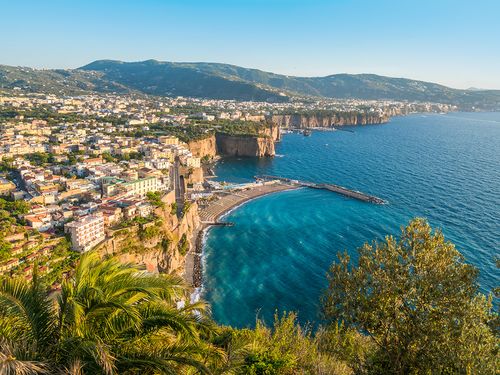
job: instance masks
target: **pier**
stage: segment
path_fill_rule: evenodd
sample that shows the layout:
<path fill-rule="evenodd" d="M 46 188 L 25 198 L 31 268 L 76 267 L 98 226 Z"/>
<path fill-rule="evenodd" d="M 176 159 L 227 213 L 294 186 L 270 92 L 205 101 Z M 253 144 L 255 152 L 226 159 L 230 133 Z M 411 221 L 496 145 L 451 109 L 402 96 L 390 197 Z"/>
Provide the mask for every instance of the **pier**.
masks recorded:
<path fill-rule="evenodd" d="M 338 185 L 327 183 L 316 183 L 277 176 L 265 175 L 260 176 L 255 176 L 255 178 L 259 180 L 272 181 L 278 181 L 295 186 L 300 186 L 331 191 L 347 197 L 359 200 L 365 202 L 376 204 L 386 204 L 386 201 L 378 197 L 366 194 L 362 192 L 346 188 Z"/>

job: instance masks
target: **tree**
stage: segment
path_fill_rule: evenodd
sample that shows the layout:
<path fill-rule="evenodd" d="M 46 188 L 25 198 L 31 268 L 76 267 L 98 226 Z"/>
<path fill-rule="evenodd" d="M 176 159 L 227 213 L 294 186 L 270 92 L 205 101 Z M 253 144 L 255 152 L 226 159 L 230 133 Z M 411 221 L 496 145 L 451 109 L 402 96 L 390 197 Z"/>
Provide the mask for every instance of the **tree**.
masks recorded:
<path fill-rule="evenodd" d="M 322 302 L 325 317 L 332 322 L 341 322 L 368 335 L 379 348 L 377 355 L 371 366 L 370 373 L 397 374 L 450 373 L 485 374 L 495 373 L 498 364 L 496 359 L 498 342 L 488 324 L 496 317 L 491 308 L 491 300 L 478 293 L 477 270 L 464 262 L 462 255 L 457 251 L 452 243 L 446 241 L 440 231 L 433 231 L 424 219 L 414 219 L 402 232 L 398 240 L 389 235 L 383 243 L 366 244 L 358 250 L 359 256 L 357 265 L 353 265 L 348 254 L 338 255 L 338 260 L 332 265 L 328 275 L 329 285 Z"/>
<path fill-rule="evenodd" d="M 296 313 L 286 313 L 280 316 L 276 313 L 273 327 L 267 327 L 263 321 L 258 321 L 254 330 L 246 329 L 238 330 L 230 328 L 222 328 L 213 339 L 214 343 L 226 351 L 226 362 L 214 369 L 214 373 L 228 373 L 257 375 L 320 374 L 350 375 L 354 374 L 348 363 L 340 359 L 335 355 L 321 350 L 320 340 L 312 335 L 310 327 L 302 328 L 297 322 Z"/>
<path fill-rule="evenodd" d="M 1 238 L 0 239 L 0 262 L 6 260 L 11 257 L 11 253 L 12 245 L 8 242 Z"/>
<path fill-rule="evenodd" d="M 155 207 L 157 207 L 164 208 L 165 206 L 164 202 L 162 200 L 162 195 L 160 192 L 156 191 L 157 192 L 147 192 L 146 196 L 150 204 L 151 204 Z"/>
<path fill-rule="evenodd" d="M 101 153 L 103 154 L 101 155 L 103 159 L 107 162 L 114 162 L 115 160 L 115 158 L 108 152 L 103 152 L 105 153 Z"/>
<path fill-rule="evenodd" d="M 140 272 L 135 267 L 124 265 L 113 259 L 102 261 L 96 254 L 88 253 L 83 255 L 72 277 L 63 282 L 62 289 L 57 301 L 47 296 L 46 291 L 35 273 L 31 284 L 22 279 L 3 278 L 0 286 L 0 373 L 36 373 L 25 369 L 34 368 L 51 370 L 47 373 L 67 373 L 68 369 L 80 369 L 79 374 L 185 373 L 191 369 L 199 373 L 209 372 L 204 362 L 220 354 L 200 338 L 202 333 L 209 333 L 212 328 L 204 316 L 205 307 L 204 303 L 188 304 L 181 308 L 176 305 L 179 300 L 189 301 L 188 290 L 179 278 L 170 275 L 155 276 Z M 8 353 L 15 353 L 15 357 Z"/>

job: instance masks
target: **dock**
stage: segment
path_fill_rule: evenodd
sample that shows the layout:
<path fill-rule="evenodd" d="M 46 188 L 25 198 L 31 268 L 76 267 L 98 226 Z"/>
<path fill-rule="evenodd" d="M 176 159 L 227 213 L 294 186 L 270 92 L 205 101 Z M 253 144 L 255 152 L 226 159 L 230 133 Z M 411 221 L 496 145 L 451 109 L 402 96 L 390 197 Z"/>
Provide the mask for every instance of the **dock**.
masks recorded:
<path fill-rule="evenodd" d="M 342 186 L 329 183 L 315 183 L 307 181 L 303 181 L 279 176 L 263 175 L 254 177 L 258 180 L 273 181 L 278 181 L 295 186 L 299 186 L 311 188 L 315 189 L 319 189 L 331 191 L 350 198 L 359 200 L 364 202 L 376 204 L 387 204 L 387 202 L 381 198 L 374 196 L 358 191 L 346 188 Z"/>

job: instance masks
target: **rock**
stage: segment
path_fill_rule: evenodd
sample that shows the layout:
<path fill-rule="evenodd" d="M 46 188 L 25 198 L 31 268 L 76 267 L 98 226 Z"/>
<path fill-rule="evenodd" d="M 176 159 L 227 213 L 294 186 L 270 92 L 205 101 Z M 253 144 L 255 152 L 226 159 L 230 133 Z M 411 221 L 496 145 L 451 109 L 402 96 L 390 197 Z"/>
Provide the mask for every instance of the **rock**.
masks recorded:
<path fill-rule="evenodd" d="M 386 113 L 382 114 L 376 113 L 352 112 L 330 112 L 332 113 L 308 114 L 293 114 L 273 115 L 268 119 L 273 123 L 282 127 L 297 128 L 304 128 L 325 127 L 355 125 L 380 124 L 388 122 L 390 118 L 390 115 Z"/>
<path fill-rule="evenodd" d="M 275 154 L 274 141 L 272 137 L 268 136 L 237 136 L 222 134 L 216 134 L 217 147 L 219 154 L 229 156 L 244 156 L 255 157 L 274 156 Z"/>
<path fill-rule="evenodd" d="M 188 142 L 188 147 L 194 156 L 200 158 L 207 157 L 212 158 L 216 156 L 217 154 L 216 140 L 214 135 L 211 135 L 206 138 L 200 140 L 192 141 Z"/>

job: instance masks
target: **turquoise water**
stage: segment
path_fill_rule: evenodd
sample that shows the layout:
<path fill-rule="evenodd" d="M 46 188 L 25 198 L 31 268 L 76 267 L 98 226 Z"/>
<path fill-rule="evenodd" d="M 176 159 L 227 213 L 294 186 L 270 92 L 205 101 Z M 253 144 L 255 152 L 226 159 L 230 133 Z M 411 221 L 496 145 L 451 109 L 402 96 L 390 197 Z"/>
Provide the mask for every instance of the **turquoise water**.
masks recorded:
<path fill-rule="evenodd" d="M 228 215 L 227 220 L 235 223 L 234 227 L 217 227 L 209 230 L 205 247 L 204 296 L 211 304 L 214 318 L 220 323 L 241 327 L 255 325 L 256 315 L 270 321 L 275 310 L 298 311 L 301 322 L 318 320 L 318 300 L 326 285 L 325 273 L 339 250 L 351 253 L 364 242 L 382 238 L 387 234 L 399 232 L 399 228 L 415 216 L 427 217 L 432 226 L 441 227 L 447 238 L 455 243 L 467 260 L 480 268 L 480 283 L 483 291 L 489 291 L 499 283 L 499 275 L 494 263 L 494 256 L 500 253 L 500 113 L 455 113 L 446 115 L 416 115 L 395 118 L 388 124 L 351 128 L 355 131 L 315 132 L 309 138 L 296 134 L 287 134 L 277 148 L 278 156 L 273 159 L 224 159 L 216 169 L 217 179 L 237 182 L 250 181 L 255 174 L 270 174 L 321 182 L 331 182 L 378 196 L 389 201 L 389 205 L 379 206 L 348 199 L 327 191 L 304 189 L 274 194 L 249 202 Z"/>

